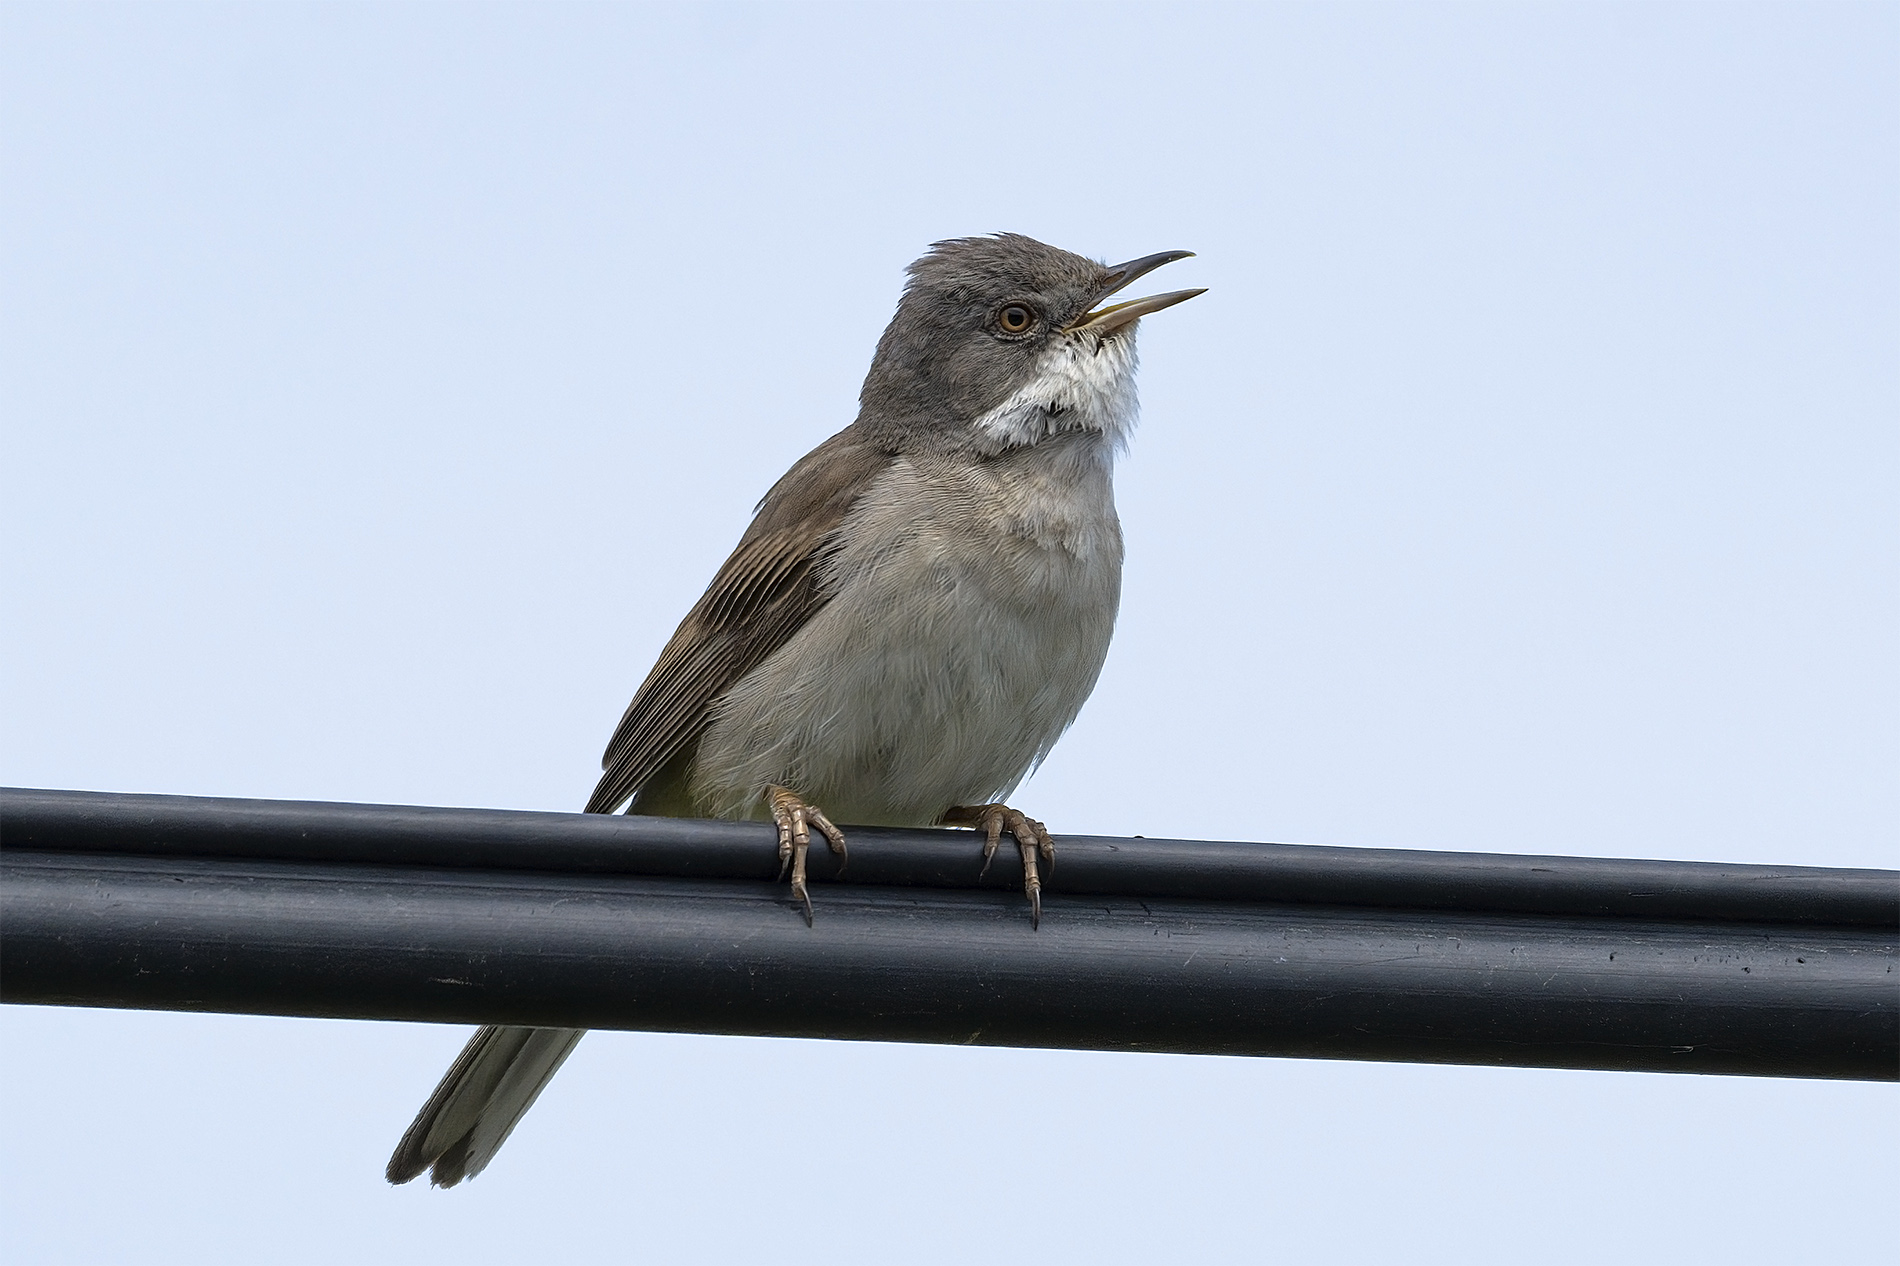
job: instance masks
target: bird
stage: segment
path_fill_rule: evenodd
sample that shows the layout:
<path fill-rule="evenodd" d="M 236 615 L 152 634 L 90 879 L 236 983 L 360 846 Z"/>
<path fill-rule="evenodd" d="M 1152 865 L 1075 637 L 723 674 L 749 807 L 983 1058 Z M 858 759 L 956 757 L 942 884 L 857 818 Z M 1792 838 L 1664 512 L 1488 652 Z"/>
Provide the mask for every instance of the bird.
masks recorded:
<path fill-rule="evenodd" d="M 1167 250 L 1111 266 L 1012 232 L 939 241 L 911 265 L 895 314 L 877 344 L 854 422 L 805 455 L 764 495 L 738 545 L 675 632 L 617 724 L 586 812 L 771 820 L 794 909 L 815 927 L 806 861 L 813 834 L 843 858 L 848 844 L 836 821 L 871 826 L 967 826 L 981 834 L 984 870 L 1007 832 L 1022 856 L 1032 929 L 1040 926 L 1042 869 L 1054 864 L 1054 837 L 1005 800 L 1075 719 L 1100 674 L 1119 609 L 1124 542 L 1113 496 L 1113 471 L 1138 417 L 1135 340 L 1139 319 L 1206 292 L 1196 288 L 1105 304 L 1137 279 L 1193 253 Z M 434 1185 L 448 1188 L 484 1169 L 585 1031 L 489 1025 L 476 1032 L 403 1136 L 385 1172 L 398 1185 L 429 1171 Z"/>

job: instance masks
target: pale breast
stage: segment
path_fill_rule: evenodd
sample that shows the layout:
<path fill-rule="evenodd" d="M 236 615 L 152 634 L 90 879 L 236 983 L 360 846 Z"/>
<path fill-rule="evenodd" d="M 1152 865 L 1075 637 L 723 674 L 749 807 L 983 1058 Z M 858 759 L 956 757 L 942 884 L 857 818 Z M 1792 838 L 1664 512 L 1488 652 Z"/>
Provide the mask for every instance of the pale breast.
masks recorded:
<path fill-rule="evenodd" d="M 1075 435 L 979 463 L 900 460 L 867 492 L 842 533 L 844 544 L 827 564 L 832 599 L 791 641 L 727 693 L 700 743 L 690 783 L 704 810 L 722 816 L 759 816 L 764 785 L 791 786 L 842 822 L 927 825 L 950 806 L 1001 798 L 1046 754 L 1088 697 L 1105 657 L 1119 600 L 1122 542 L 1112 498 L 1111 451 L 1100 435 Z"/>

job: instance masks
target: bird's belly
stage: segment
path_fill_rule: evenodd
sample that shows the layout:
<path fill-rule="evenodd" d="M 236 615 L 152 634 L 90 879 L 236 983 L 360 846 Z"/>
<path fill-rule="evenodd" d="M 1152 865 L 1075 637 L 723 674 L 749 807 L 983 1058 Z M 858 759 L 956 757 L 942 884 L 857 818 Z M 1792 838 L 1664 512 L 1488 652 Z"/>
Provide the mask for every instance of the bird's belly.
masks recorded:
<path fill-rule="evenodd" d="M 1007 556 L 968 554 L 925 540 L 888 558 L 846 587 L 785 646 L 730 690 L 700 742 L 690 781 L 697 802 L 720 817 L 761 816 L 764 785 L 787 785 L 842 823 L 928 825 L 953 806 L 1003 797 L 1049 749 L 1078 712 L 1096 680 L 1109 643 L 1119 596 L 1120 549 L 1078 553 L 1023 544 Z"/>

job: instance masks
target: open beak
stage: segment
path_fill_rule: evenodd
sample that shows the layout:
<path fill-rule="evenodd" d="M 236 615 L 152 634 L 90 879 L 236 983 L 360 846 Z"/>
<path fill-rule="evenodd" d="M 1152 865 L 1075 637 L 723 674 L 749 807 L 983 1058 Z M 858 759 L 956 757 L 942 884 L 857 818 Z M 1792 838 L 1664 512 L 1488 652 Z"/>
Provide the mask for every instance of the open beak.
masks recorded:
<path fill-rule="evenodd" d="M 1065 334 L 1085 330 L 1102 337 L 1106 337 L 1132 324 L 1142 316 L 1174 305 L 1204 293 L 1205 287 L 1165 293 L 1099 308 L 1089 312 L 1066 329 Z M 1096 296 L 1096 303 L 1113 295 L 1141 277 L 1166 264 L 1192 256 L 1194 252 L 1177 250 L 1153 254 L 1118 265 L 1111 269 L 1103 290 Z"/>

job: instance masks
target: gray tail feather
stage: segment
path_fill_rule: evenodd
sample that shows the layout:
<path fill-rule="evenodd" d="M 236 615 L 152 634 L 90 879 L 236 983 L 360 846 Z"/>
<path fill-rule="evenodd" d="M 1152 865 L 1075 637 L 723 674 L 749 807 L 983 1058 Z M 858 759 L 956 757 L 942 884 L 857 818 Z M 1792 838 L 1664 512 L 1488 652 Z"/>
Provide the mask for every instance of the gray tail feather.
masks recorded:
<path fill-rule="evenodd" d="M 386 1176 L 392 1184 L 406 1183 L 430 1168 L 432 1184 L 446 1188 L 482 1171 L 582 1037 L 585 1030 L 484 1026 L 471 1038 L 404 1135 L 386 1167 Z"/>

